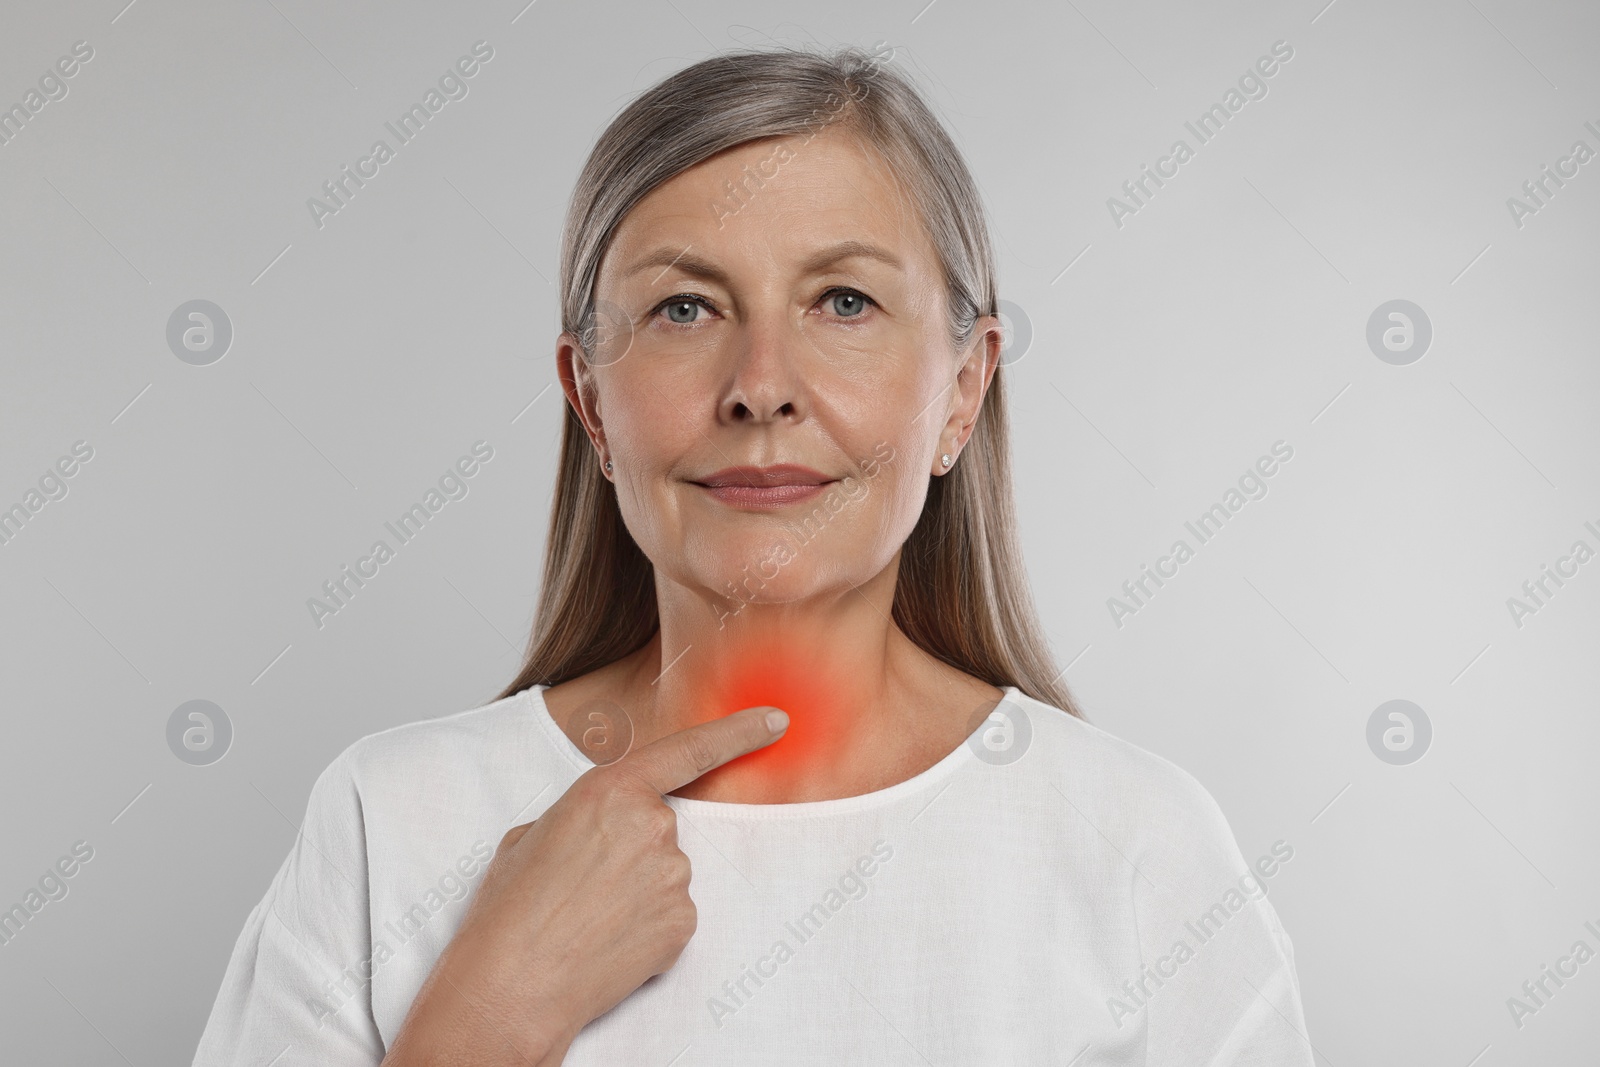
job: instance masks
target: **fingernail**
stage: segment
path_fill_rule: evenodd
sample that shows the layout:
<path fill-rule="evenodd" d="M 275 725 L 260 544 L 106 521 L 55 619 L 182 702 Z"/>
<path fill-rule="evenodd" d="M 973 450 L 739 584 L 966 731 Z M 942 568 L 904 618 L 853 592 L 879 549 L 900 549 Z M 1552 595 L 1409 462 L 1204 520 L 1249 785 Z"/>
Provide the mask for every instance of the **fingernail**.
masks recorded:
<path fill-rule="evenodd" d="M 765 715 L 765 720 L 771 733 L 776 734 L 783 732 L 789 723 L 789 716 L 781 710 L 771 710 Z"/>

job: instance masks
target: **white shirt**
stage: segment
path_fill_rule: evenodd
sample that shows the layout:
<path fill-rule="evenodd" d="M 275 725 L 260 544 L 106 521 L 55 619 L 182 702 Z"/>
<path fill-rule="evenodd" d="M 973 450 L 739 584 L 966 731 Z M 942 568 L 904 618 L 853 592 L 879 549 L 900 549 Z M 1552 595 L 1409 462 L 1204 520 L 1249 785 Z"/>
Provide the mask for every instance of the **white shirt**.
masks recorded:
<path fill-rule="evenodd" d="M 1009 687 L 998 709 L 963 745 L 912 779 L 855 798 L 752 806 L 666 796 L 679 818 L 679 844 L 690 860 L 699 927 L 676 963 L 584 1028 L 563 1061 L 571 1067 L 818 1064 L 991 1064 L 1312 1066 L 1291 945 L 1266 894 L 1294 847 L 1285 841 L 1247 865 L 1216 802 L 1194 779 L 1171 763 Z M 540 686 L 471 711 L 393 728 L 358 740 L 333 761 L 313 786 L 300 836 L 240 934 L 194 1061 L 196 1066 L 377 1065 L 445 944 L 504 831 L 538 816 L 592 763 L 548 715 Z"/>

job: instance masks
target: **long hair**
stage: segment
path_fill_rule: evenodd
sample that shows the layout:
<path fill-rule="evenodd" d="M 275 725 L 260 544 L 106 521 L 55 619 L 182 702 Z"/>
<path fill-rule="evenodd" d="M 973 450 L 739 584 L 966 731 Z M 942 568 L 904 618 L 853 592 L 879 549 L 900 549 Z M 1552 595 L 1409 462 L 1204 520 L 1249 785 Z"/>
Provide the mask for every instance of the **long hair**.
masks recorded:
<path fill-rule="evenodd" d="M 944 271 L 951 342 L 957 351 L 969 344 L 978 318 L 997 313 L 997 288 L 986 214 L 975 184 L 956 146 L 912 84 L 880 55 L 849 46 L 826 55 L 792 49 L 728 53 L 699 62 L 652 86 L 615 117 L 595 145 L 574 188 L 560 248 L 561 327 L 582 339 L 587 352 L 595 327 L 595 284 L 601 260 L 622 218 L 660 184 L 717 153 L 762 138 L 814 133 L 829 126 L 848 131 L 876 150 L 915 194 Z M 931 481 L 920 518 L 901 550 L 892 618 L 908 638 L 927 653 L 997 687 L 1013 685 L 1029 696 L 1082 718 L 1055 667 L 1028 590 L 1013 509 L 1004 366 L 996 369 L 960 464 Z M 556 685 L 615 661 L 646 644 L 659 626 L 653 568 L 625 526 L 612 483 L 604 476 L 577 415 L 567 404 L 540 596 L 525 662 L 498 700 L 537 684 Z"/>

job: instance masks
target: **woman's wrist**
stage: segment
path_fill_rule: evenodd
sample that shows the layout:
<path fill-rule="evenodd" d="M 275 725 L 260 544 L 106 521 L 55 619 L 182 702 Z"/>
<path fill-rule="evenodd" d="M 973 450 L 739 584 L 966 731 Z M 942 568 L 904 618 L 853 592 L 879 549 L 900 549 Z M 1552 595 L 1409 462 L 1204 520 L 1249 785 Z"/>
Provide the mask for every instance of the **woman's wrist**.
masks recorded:
<path fill-rule="evenodd" d="M 485 977 L 485 972 L 461 965 L 458 955 L 447 948 L 417 996 L 399 1034 L 382 1063 L 383 1067 L 436 1067 L 558 1067 L 582 1024 L 569 1025 L 566 1012 L 554 997 L 549 998 L 523 990 L 511 1002 L 504 994 L 494 995 L 493 990 L 512 987 Z"/>
<path fill-rule="evenodd" d="M 417 1003 L 380 1067 L 560 1067 L 573 1038 L 536 1023 L 521 1022 L 514 1030 L 490 1022 L 488 1016 L 468 1005 L 447 1005 L 435 997 L 427 1003 Z"/>

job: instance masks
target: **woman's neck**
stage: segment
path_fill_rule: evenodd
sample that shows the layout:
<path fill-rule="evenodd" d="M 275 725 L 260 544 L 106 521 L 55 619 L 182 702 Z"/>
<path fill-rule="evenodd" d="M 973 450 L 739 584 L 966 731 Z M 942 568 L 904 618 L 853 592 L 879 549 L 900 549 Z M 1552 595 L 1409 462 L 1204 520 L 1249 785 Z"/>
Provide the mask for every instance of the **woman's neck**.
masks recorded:
<path fill-rule="evenodd" d="M 912 643 L 891 621 L 892 574 L 886 590 L 860 586 L 826 604 L 745 604 L 736 615 L 717 614 L 680 588 L 658 591 L 661 627 L 648 644 L 618 664 L 609 692 L 634 720 L 635 746 L 748 706 L 777 706 L 790 715 L 790 728 L 780 741 L 706 774 L 674 795 L 739 803 L 787 803 L 851 796 L 880 789 L 914 776 L 948 754 L 973 729 L 973 715 L 998 700 L 1001 692 L 931 657 Z"/>

